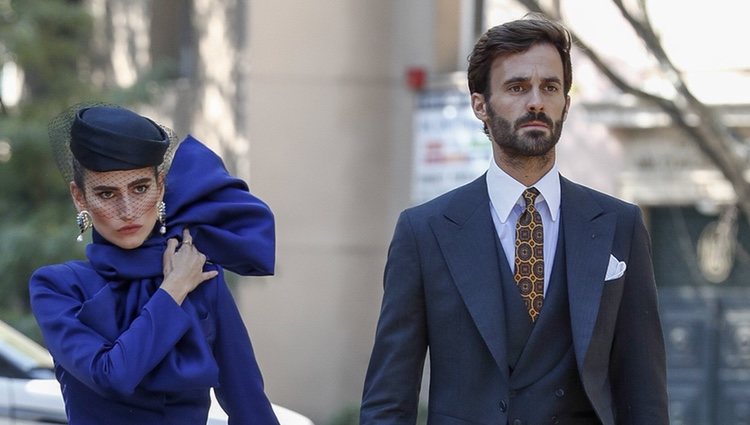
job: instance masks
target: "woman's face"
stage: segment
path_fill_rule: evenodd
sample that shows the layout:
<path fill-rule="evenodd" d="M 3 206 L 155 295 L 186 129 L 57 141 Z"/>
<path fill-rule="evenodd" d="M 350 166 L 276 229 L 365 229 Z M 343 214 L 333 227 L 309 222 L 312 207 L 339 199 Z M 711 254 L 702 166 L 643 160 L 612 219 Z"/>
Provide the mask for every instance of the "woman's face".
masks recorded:
<path fill-rule="evenodd" d="M 163 195 L 163 180 L 157 177 L 154 167 L 147 167 L 133 170 L 98 172 L 86 170 L 84 174 L 84 187 L 82 191 L 75 183 L 71 182 L 71 192 L 78 211 L 86 210 L 91 214 L 93 226 L 100 235 L 113 244 L 124 249 L 133 249 L 142 245 L 154 228 L 158 214 L 157 205 Z"/>

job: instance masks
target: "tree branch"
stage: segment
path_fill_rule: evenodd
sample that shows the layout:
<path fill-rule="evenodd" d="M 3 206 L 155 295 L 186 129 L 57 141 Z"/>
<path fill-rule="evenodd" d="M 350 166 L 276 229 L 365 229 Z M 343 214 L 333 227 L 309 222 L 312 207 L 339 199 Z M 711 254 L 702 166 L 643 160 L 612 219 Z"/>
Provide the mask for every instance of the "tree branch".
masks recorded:
<path fill-rule="evenodd" d="M 643 42 L 648 50 L 658 62 L 677 94 L 677 99 L 668 99 L 645 91 L 628 82 L 618 74 L 595 52 L 570 29 L 574 43 L 579 46 L 592 62 L 619 90 L 656 105 L 670 117 L 674 125 L 686 134 L 720 171 L 732 185 L 737 196 L 737 201 L 745 216 L 750 220 L 750 185 L 745 178 L 745 172 L 747 165 L 745 158 L 738 155 L 735 148 L 741 143 L 728 127 L 724 125 L 714 111 L 696 98 L 688 87 L 678 69 L 669 58 L 653 28 L 643 1 L 638 1 L 642 19 L 637 18 L 624 7 L 623 0 L 612 0 L 624 18 Z M 545 10 L 537 0 L 516 0 L 530 11 L 544 14 L 561 21 L 560 14 Z M 690 122 L 697 117 L 698 123 Z"/>

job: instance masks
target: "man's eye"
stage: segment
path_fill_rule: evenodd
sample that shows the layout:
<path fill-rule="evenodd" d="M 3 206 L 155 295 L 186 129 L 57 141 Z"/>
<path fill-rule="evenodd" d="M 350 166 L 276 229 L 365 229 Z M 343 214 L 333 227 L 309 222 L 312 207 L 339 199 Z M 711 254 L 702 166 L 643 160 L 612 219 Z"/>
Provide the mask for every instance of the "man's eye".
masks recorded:
<path fill-rule="evenodd" d="M 546 90 L 550 92 L 556 92 L 560 89 L 555 85 L 550 85 L 546 87 Z"/>
<path fill-rule="evenodd" d="M 523 87 L 519 86 L 512 86 L 508 88 L 509 91 L 515 93 L 519 93 L 523 91 Z"/>
<path fill-rule="evenodd" d="M 114 192 L 110 191 L 102 191 L 97 194 L 100 198 L 105 199 L 110 199 L 114 197 Z"/>

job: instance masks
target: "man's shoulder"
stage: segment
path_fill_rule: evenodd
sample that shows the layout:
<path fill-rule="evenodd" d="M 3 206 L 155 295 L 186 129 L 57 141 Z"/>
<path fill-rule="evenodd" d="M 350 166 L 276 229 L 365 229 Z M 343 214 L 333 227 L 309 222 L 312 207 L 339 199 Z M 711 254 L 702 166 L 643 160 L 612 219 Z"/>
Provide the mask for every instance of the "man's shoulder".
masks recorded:
<path fill-rule="evenodd" d="M 454 202 L 465 202 L 459 198 L 480 199 L 484 196 L 487 196 L 486 181 L 484 174 L 474 180 L 422 203 L 408 208 L 404 210 L 403 214 L 417 218 L 421 217 L 424 218 L 438 214 L 441 214 L 449 209 Z"/>
<path fill-rule="evenodd" d="M 577 192 L 581 194 L 584 194 L 592 199 L 605 211 L 612 211 L 633 212 L 639 210 L 638 206 L 632 203 L 601 191 L 566 179 L 561 177 L 561 182 L 563 186 L 567 185 L 567 190 L 570 192 Z"/>

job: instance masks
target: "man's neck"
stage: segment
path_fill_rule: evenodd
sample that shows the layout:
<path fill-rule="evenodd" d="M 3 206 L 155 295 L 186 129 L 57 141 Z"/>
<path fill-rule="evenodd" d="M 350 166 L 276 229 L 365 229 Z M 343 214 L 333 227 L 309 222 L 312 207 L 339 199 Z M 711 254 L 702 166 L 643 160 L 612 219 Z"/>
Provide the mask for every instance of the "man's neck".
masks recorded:
<path fill-rule="evenodd" d="M 553 166 L 555 162 L 555 150 L 553 149 L 543 156 L 525 157 L 513 157 L 505 155 L 503 152 L 494 152 L 494 159 L 499 168 L 513 178 L 527 187 L 531 187 L 545 175 L 546 175 Z"/>

